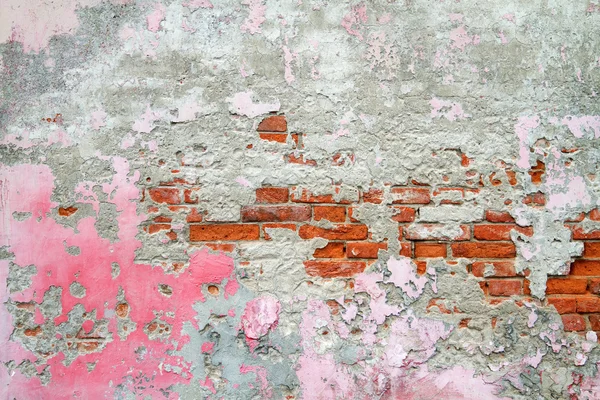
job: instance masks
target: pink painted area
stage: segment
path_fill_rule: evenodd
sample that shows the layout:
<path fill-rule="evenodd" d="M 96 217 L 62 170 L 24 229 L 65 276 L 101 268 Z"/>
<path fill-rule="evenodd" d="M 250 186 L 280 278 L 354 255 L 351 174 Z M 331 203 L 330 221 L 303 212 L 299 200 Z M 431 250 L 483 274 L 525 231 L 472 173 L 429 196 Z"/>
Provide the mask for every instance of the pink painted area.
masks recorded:
<path fill-rule="evenodd" d="M 500 31 L 498 34 L 499 37 L 502 44 L 508 44 L 509 42 L 504 33 L 504 31 Z"/>
<path fill-rule="evenodd" d="M 198 113 L 202 111 L 202 107 L 196 102 L 195 101 L 186 103 L 178 108 L 178 116 L 172 119 L 172 122 L 185 122 L 195 120 Z"/>
<path fill-rule="evenodd" d="M 516 23 L 515 16 L 514 14 L 510 13 L 505 13 L 501 18 L 510 22 Z"/>
<path fill-rule="evenodd" d="M 546 162 L 546 171 L 544 183 L 547 197 L 546 208 L 556 215 L 580 206 L 587 207 L 591 207 L 592 201 L 590 190 L 582 176 L 576 175 L 574 171 L 566 167 L 561 157 L 561 153 L 556 151 L 555 156 Z"/>
<path fill-rule="evenodd" d="M 241 4 L 249 6 L 249 14 L 243 23 L 240 28 L 242 32 L 246 32 L 253 35 L 262 32 L 260 27 L 266 20 L 265 14 L 266 12 L 266 6 L 263 0 L 243 0 Z"/>
<path fill-rule="evenodd" d="M 82 352 L 70 365 L 65 365 L 63 353 L 51 353 L 40 363 L 40 369 L 48 365 L 53 378 L 47 386 L 41 386 L 39 379 L 26 379 L 19 374 L 12 377 L 8 387 L 3 386 L 0 392 L 17 393 L 23 398 L 71 399 L 75 395 L 89 399 L 112 398 L 115 387 L 120 384 L 129 387 L 132 378 L 140 376 L 149 378 L 152 383 L 144 391 L 144 396 L 161 397 L 161 391 L 176 383 L 189 383 L 189 365 L 180 356 L 172 355 L 176 343 L 185 343 L 188 338 L 182 335 L 183 324 L 187 321 L 194 322 L 197 314 L 192 305 L 202 300 L 201 287 L 207 283 L 220 283 L 226 278 L 233 279 L 233 260 L 221 253 L 211 255 L 207 249 L 195 252 L 190 259 L 189 266 L 177 274 L 165 274 L 162 268 L 134 263 L 135 252 L 142 245 L 136 236 L 139 232 L 139 224 L 146 216 L 136 214 L 140 193 L 135 184 L 140 176 L 139 172 L 130 172 L 127 160 L 112 156 L 113 179 L 106 183 L 89 182 L 88 187 L 93 187 L 107 195 L 104 201 L 114 204 L 118 213 L 115 223 L 118 227 L 118 240 L 112 242 L 99 236 L 95 227 L 95 217 L 82 217 L 74 229 L 57 223 L 50 212 L 59 205 L 51 201 L 55 181 L 49 167 L 42 165 L 21 165 L 0 168 L 0 224 L 0 240 L 14 255 L 14 262 L 20 266 L 34 264 L 39 272 L 32 279 L 32 287 L 9 296 L 13 301 L 40 302 L 49 286 L 58 286 L 63 288 L 59 318 L 47 322 L 36 306 L 37 323 L 57 323 L 66 320 L 66 315 L 80 302 L 87 312 L 96 311 L 96 318 L 107 320 L 112 339 L 107 338 L 104 347 L 88 353 Z M 128 318 L 138 326 L 130 331 L 127 340 L 121 340 L 117 334 L 117 317 L 114 311 L 120 287 L 129 305 Z M 155 312 L 162 314 L 161 319 L 172 326 L 169 340 L 150 340 L 142 328 L 156 317 Z M 15 347 L 18 342 L 11 342 L 1 358 L 9 357 L 19 364 L 24 358 L 33 357 L 31 353 Z M 87 295 L 81 299 L 71 296 L 68 287 L 75 280 L 87 288 Z M 166 297 L 158 291 L 157 284 L 166 284 L 172 288 L 172 296 Z M 33 217 L 20 221 L 12 218 L 13 212 L 31 212 Z M 74 256 L 66 253 L 65 246 L 78 246 L 81 254 Z M 110 267 L 114 262 L 120 266 L 120 274 L 113 278 Z M 182 374 L 162 369 L 163 364 L 181 368 Z M 0 308 L 0 321 L 11 321 L 4 308 Z M 96 363 L 94 370 L 87 373 L 86 363 Z M 87 331 L 95 331 L 89 321 L 82 327 Z M 0 336 L 4 341 L 6 334 L 5 327 L 1 329 Z M 144 358 L 135 351 L 144 347 Z"/>
<path fill-rule="evenodd" d="M 280 308 L 280 304 L 278 300 L 269 296 L 262 296 L 249 301 L 246 305 L 245 310 L 242 316 L 241 323 L 244 333 L 247 338 L 257 340 L 264 336 L 270 331 L 275 329 L 278 323 Z"/>
<path fill-rule="evenodd" d="M 240 367 L 240 373 L 243 374 L 254 373 L 256 376 L 256 380 L 259 384 L 260 396 L 261 399 L 270 399 L 273 395 L 273 391 L 269 384 L 267 377 L 267 371 L 265 367 L 259 366 L 254 366 L 242 364 Z"/>
<path fill-rule="evenodd" d="M 295 79 L 292 70 L 292 64 L 298 55 L 296 52 L 290 51 L 288 47 L 284 45 L 282 49 L 284 53 L 284 62 L 285 70 L 284 74 L 286 82 L 290 85 Z"/>
<path fill-rule="evenodd" d="M 212 3 L 208 0 L 192 0 L 182 3 L 183 7 L 187 7 L 192 9 L 205 8 L 211 9 L 214 7 Z"/>
<path fill-rule="evenodd" d="M 183 17 L 185 18 L 182 18 L 182 29 L 187 32 L 193 33 L 196 32 L 196 29 L 189 26 L 187 18 Z"/>
<path fill-rule="evenodd" d="M 146 17 L 147 23 L 147 29 L 152 32 L 157 32 L 160 28 L 161 23 L 165 18 L 166 14 L 166 9 L 164 5 L 160 3 L 156 3 L 154 6 L 154 10 Z"/>
<path fill-rule="evenodd" d="M 390 13 L 386 13 L 382 15 L 377 19 L 377 20 L 379 24 L 384 25 L 389 23 L 392 19 L 392 15 Z"/>
<path fill-rule="evenodd" d="M 251 75 L 246 71 L 246 63 L 245 59 L 242 63 L 242 65 L 240 67 L 240 74 L 245 78 Z"/>
<path fill-rule="evenodd" d="M 211 393 L 216 394 L 216 389 L 213 382 L 210 377 L 207 376 L 205 380 L 199 380 L 200 387 L 201 386 L 206 387 Z"/>
<path fill-rule="evenodd" d="M 228 99 L 232 106 L 233 113 L 240 115 L 244 115 L 248 117 L 253 118 L 259 115 L 279 111 L 280 107 L 279 101 L 270 104 L 266 103 L 253 103 L 252 97 L 253 93 L 249 91 L 250 92 L 240 92 L 235 94 L 232 98 Z"/>
<path fill-rule="evenodd" d="M 94 112 L 91 114 L 91 120 L 90 122 L 94 130 L 98 130 L 102 127 L 106 126 L 106 121 L 107 115 L 103 110 L 99 110 Z"/>
<path fill-rule="evenodd" d="M 227 300 L 230 296 L 234 296 L 237 292 L 239 288 L 239 284 L 233 273 L 232 274 L 229 278 L 225 286 L 225 291 L 224 296 Z"/>
<path fill-rule="evenodd" d="M 3 0 L 0 4 L 0 43 L 14 41 L 22 43 L 24 52 L 31 52 L 38 53 L 43 50 L 47 50 L 50 40 L 53 36 L 66 34 L 73 35 L 81 24 L 75 11 L 79 8 L 98 4 L 102 0 L 78 0 L 33 1 L 11 0 Z"/>
<path fill-rule="evenodd" d="M 456 28 L 451 31 L 449 36 L 451 43 L 450 47 L 464 51 L 468 45 L 477 45 L 481 39 L 476 35 L 470 37 L 465 29 L 464 25 Z"/>
<path fill-rule="evenodd" d="M 451 22 L 462 22 L 463 20 L 463 15 L 458 13 L 452 13 L 448 15 Z"/>
<path fill-rule="evenodd" d="M 378 325 L 383 323 L 386 319 L 386 317 L 393 315 L 399 315 L 401 308 L 395 305 L 390 305 L 386 303 L 387 299 L 386 292 L 377 284 L 384 281 L 382 273 L 362 273 L 355 278 L 355 290 L 357 293 L 361 292 L 365 292 L 369 294 L 370 298 L 369 306 L 371 311 L 369 315 L 364 318 L 367 320 L 372 320 Z"/>
<path fill-rule="evenodd" d="M 204 353 L 210 354 L 213 352 L 215 344 L 214 342 L 204 342 L 201 347 L 201 351 Z"/>
<path fill-rule="evenodd" d="M 362 3 L 352 7 L 350 12 L 343 17 L 341 24 L 347 32 L 349 34 L 356 37 L 360 40 L 363 41 L 363 36 L 360 31 L 362 26 L 361 25 L 367 22 L 366 4 Z"/>
<path fill-rule="evenodd" d="M 392 283 L 397 287 L 401 288 L 404 293 L 409 297 L 413 299 L 419 297 L 422 293 L 428 280 L 426 276 L 419 276 L 416 272 L 416 267 L 409 258 L 403 257 L 399 259 L 392 257 L 388 260 L 387 267 L 391 274 L 388 281 Z"/>
<path fill-rule="evenodd" d="M 452 121 L 461 120 L 470 117 L 470 115 L 466 114 L 462 108 L 463 107 L 459 104 L 451 101 L 443 100 L 433 97 L 430 103 L 432 109 L 431 112 L 431 118 L 444 117 L 449 121 L 454 122 Z"/>
<path fill-rule="evenodd" d="M 597 139 L 600 138 L 600 116 L 591 116 L 593 115 L 578 116 L 568 115 L 561 120 L 562 124 L 567 126 L 570 132 L 577 138 L 581 138 L 588 133 L 593 134 L 593 137 Z"/>
<path fill-rule="evenodd" d="M 530 148 L 529 137 L 530 131 L 538 127 L 540 123 L 540 120 L 538 116 L 523 116 L 518 118 L 518 122 L 516 123 L 514 128 L 517 136 L 519 140 L 519 158 L 517 162 L 517 166 L 521 168 L 528 169 L 529 167 L 529 162 Z"/>
<path fill-rule="evenodd" d="M 236 183 L 240 184 L 242 186 L 249 188 L 253 187 L 252 183 L 245 178 L 240 176 L 235 179 Z"/>
<path fill-rule="evenodd" d="M 138 120 L 136 120 L 132 126 L 132 130 L 141 133 L 149 133 L 156 127 L 153 123 L 161 118 L 161 114 L 157 112 L 153 112 L 150 108 L 150 105 L 147 105 L 146 111 L 142 114 Z"/>

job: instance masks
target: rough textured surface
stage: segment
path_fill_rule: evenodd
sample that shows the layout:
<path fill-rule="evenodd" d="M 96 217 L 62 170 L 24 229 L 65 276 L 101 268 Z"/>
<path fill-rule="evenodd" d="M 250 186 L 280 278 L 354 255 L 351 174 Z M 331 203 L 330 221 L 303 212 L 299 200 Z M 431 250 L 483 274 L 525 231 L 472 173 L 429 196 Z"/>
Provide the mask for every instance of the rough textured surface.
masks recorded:
<path fill-rule="evenodd" d="M 600 327 L 600 190 L 597 175 L 600 133 L 600 4 L 596 0 L 505 2 L 399 0 L 383 2 L 151 0 L 6 0 L 0 8 L 0 398 L 363 399 L 599 399 Z"/>

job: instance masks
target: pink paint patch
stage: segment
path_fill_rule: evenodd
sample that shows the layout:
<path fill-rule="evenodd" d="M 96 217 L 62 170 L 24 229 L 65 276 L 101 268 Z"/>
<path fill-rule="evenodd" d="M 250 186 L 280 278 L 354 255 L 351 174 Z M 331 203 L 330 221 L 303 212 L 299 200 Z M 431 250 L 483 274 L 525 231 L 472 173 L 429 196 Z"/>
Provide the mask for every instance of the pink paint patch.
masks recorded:
<path fill-rule="evenodd" d="M 284 74 L 286 82 L 290 85 L 295 79 L 295 78 L 293 74 L 291 65 L 293 61 L 294 61 L 298 54 L 295 52 L 291 52 L 288 47 L 284 45 L 282 47 L 284 54 L 284 62 L 285 70 Z"/>
<path fill-rule="evenodd" d="M 107 115 L 103 110 L 99 110 L 94 112 L 91 114 L 91 123 L 92 127 L 94 130 L 98 130 L 102 127 L 106 126 L 106 119 Z"/>
<path fill-rule="evenodd" d="M 452 13 L 448 15 L 451 22 L 462 22 L 463 18 L 463 15 L 461 14 L 456 13 Z"/>
<path fill-rule="evenodd" d="M 213 4 L 208 0 L 190 0 L 190 1 L 182 3 L 183 6 L 186 7 L 193 9 L 204 8 L 209 8 L 209 9 L 213 8 Z"/>
<path fill-rule="evenodd" d="M 468 45 L 477 45 L 481 39 L 477 36 L 469 36 L 463 25 L 452 30 L 449 37 L 451 41 L 451 48 L 455 48 L 464 51 Z"/>
<path fill-rule="evenodd" d="M 357 293 L 362 292 L 367 292 L 370 297 L 370 302 L 369 304 L 371 312 L 366 318 L 366 320 L 372 320 L 378 325 L 383 323 L 388 316 L 393 315 L 399 315 L 401 310 L 398 306 L 386 304 L 387 297 L 386 292 L 376 283 L 383 282 L 383 273 L 369 273 L 371 274 L 362 273 L 355 278 L 355 290 Z"/>
<path fill-rule="evenodd" d="M 530 146 L 528 138 L 530 131 L 538 127 L 540 121 L 538 116 L 531 117 L 523 116 L 524 117 L 519 117 L 518 121 L 515 125 L 515 132 L 519 140 L 519 158 L 517 162 L 517 166 L 521 168 L 528 169 L 529 167 L 529 156 L 530 154 L 529 150 Z"/>
<path fill-rule="evenodd" d="M 160 28 L 160 24 L 165 18 L 165 14 L 166 10 L 164 5 L 160 3 L 156 3 L 154 7 L 154 11 L 146 17 L 147 23 L 147 28 L 152 32 L 157 32 Z"/>
<path fill-rule="evenodd" d="M 241 323 L 242 327 L 247 338 L 257 340 L 266 335 L 270 330 L 274 330 L 276 328 L 278 321 L 280 309 L 280 304 L 278 300 L 272 297 L 266 296 L 262 296 L 249 301 L 246 305 L 244 313 L 242 316 Z"/>
<path fill-rule="evenodd" d="M 244 115 L 248 117 L 253 118 L 259 115 L 279 111 L 280 107 L 279 101 L 271 104 L 267 104 L 253 103 L 252 98 L 252 92 L 242 92 L 234 94 L 233 98 L 228 99 L 232 106 L 232 112 L 239 115 Z"/>
<path fill-rule="evenodd" d="M 213 351 L 215 344 L 214 342 L 204 342 L 201 347 L 201 352 L 204 353 L 211 354 Z"/>
<path fill-rule="evenodd" d="M 194 102 L 187 103 L 178 108 L 178 114 L 177 118 L 173 118 L 171 122 L 185 122 L 195 120 L 196 116 L 202 109 L 198 103 L 194 101 Z"/>
<path fill-rule="evenodd" d="M 423 291 L 428 280 L 426 276 L 419 276 L 416 272 L 416 267 L 409 258 L 405 258 L 397 259 L 393 257 L 387 262 L 387 267 L 391 274 L 388 281 L 392 283 L 397 287 L 401 288 L 408 297 L 414 299 L 420 296 Z"/>
<path fill-rule="evenodd" d="M 261 33 L 260 25 L 266 21 L 265 15 L 266 11 L 266 7 L 262 0 L 243 0 L 241 4 L 249 6 L 249 14 L 240 28 L 244 32 L 249 33 L 253 35 L 256 33 Z"/>
<path fill-rule="evenodd" d="M 251 366 L 243 364 L 240 367 L 240 374 L 254 373 L 256 376 L 256 380 L 260 385 L 260 393 L 261 399 L 269 399 L 273 396 L 272 390 L 269 385 L 267 377 L 267 371 L 265 367 L 259 366 Z"/>
<path fill-rule="evenodd" d="M 245 178 L 243 177 L 237 177 L 235 180 L 236 182 L 242 186 L 249 188 L 253 187 L 252 183 Z"/>
<path fill-rule="evenodd" d="M 569 131 L 577 138 L 581 138 L 587 133 L 593 134 L 595 139 L 600 138 L 600 116 L 593 116 L 589 115 L 585 116 L 576 116 L 568 115 L 561 120 L 561 123 L 569 128 Z"/>
<path fill-rule="evenodd" d="M 458 120 L 464 119 L 470 117 L 470 115 L 466 114 L 462 108 L 460 104 L 450 101 L 438 99 L 434 97 L 430 102 L 432 108 L 431 115 L 432 118 L 441 117 L 445 117 L 447 120 L 452 122 Z"/>
<path fill-rule="evenodd" d="M 344 27 L 348 34 L 355 36 L 360 40 L 363 41 L 363 36 L 360 31 L 361 25 L 367 22 L 366 4 L 361 3 L 361 4 L 354 6 L 349 13 L 344 16 L 342 21 L 341 26 Z M 357 25 L 357 27 L 354 26 Z"/>
<path fill-rule="evenodd" d="M 133 130 L 140 133 L 150 133 L 155 127 L 154 122 L 160 119 L 160 113 L 151 111 L 150 106 L 151 105 L 147 105 L 147 108 L 144 114 L 142 114 L 138 120 L 136 120 L 132 126 Z"/>

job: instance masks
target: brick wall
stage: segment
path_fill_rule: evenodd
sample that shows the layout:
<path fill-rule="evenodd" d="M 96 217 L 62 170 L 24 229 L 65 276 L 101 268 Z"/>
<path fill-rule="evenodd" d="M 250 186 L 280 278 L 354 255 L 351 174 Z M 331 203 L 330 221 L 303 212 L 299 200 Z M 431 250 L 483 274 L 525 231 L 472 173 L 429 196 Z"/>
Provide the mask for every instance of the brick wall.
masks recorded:
<path fill-rule="evenodd" d="M 379 250 L 388 250 L 388 240 L 375 241 L 367 225 L 354 217 L 357 207 L 365 203 L 380 204 L 393 211 L 392 220 L 397 223 L 400 242 L 400 255 L 412 258 L 421 274 L 425 272 L 427 259 L 443 258 L 451 263 L 460 258 L 469 259 L 468 272 L 481 279 L 480 286 L 489 302 L 498 303 L 514 296 L 529 299 L 528 273 L 518 274 L 515 269 L 516 249 L 510 235 L 512 229 L 529 236 L 533 234 L 533 227 L 519 227 L 509 213 L 495 210 L 485 210 L 478 206 L 479 187 L 501 185 L 499 174 L 493 173 L 489 177 L 468 180 L 465 187 L 443 186 L 431 187 L 413 180 L 409 185 L 387 185 L 388 197 L 381 188 L 355 188 L 341 197 L 341 186 L 331 185 L 329 194 L 315 194 L 300 186 L 256 188 L 254 204 L 243 206 L 237 221 L 206 221 L 195 193 L 199 188 L 197 183 L 178 177 L 145 190 L 144 197 L 150 217 L 143 229 L 148 234 L 166 233 L 166 240 L 177 241 L 178 235 L 171 225 L 175 214 L 186 214 L 185 240 L 194 245 L 203 245 L 215 250 L 233 252 L 240 241 L 270 241 L 268 229 L 288 229 L 296 232 L 301 239 L 324 238 L 328 245 L 315 251 L 311 258 L 303 261 L 307 276 L 337 279 L 349 279 L 363 271 L 377 259 Z M 600 231 L 585 232 L 581 224 L 586 220 L 600 221 L 600 212 L 596 210 L 568 222 L 574 240 L 584 242 L 584 254 L 573 262 L 569 276 L 549 277 L 546 303 L 552 305 L 562 314 L 565 329 L 573 331 L 600 330 Z M 257 127 L 260 140 L 282 144 L 284 160 L 310 167 L 316 165 L 302 153 L 302 134 L 288 134 L 285 116 L 271 116 Z M 420 222 L 422 215 L 440 207 L 459 207 L 472 206 L 474 211 L 469 223 L 461 223 L 458 230 L 449 234 L 448 225 L 434 221 Z M 525 196 L 520 202 L 532 207 L 543 207 L 546 201 L 542 192 Z M 543 181 L 545 166 L 539 161 L 529 172 L 533 184 L 538 185 Z M 511 186 L 517 184 L 517 175 L 506 167 L 503 176 Z M 330 162 L 337 163 L 352 162 L 351 155 L 337 154 Z M 468 157 L 461 154 L 461 166 L 470 174 Z M 324 220 L 330 223 L 326 228 L 318 225 Z M 180 170 L 173 170 L 174 177 Z"/>

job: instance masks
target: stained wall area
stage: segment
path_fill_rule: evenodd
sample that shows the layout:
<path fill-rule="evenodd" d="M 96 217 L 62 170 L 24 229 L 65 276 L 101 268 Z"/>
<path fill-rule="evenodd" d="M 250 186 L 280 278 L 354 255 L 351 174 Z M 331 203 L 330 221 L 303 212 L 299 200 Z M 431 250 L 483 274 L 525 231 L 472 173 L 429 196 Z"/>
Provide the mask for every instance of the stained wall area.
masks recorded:
<path fill-rule="evenodd" d="M 596 0 L 483 2 L 468 0 L 308 1 L 240 0 L 4 0 L 0 8 L 0 399 L 429 399 L 600 399 L 600 335 L 600 132 L 600 4 Z"/>

